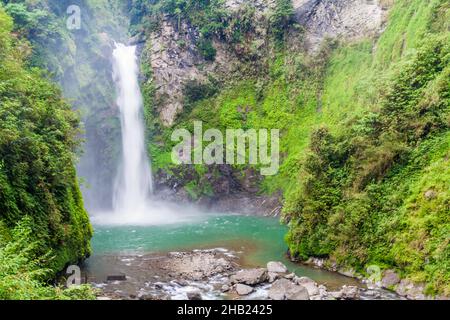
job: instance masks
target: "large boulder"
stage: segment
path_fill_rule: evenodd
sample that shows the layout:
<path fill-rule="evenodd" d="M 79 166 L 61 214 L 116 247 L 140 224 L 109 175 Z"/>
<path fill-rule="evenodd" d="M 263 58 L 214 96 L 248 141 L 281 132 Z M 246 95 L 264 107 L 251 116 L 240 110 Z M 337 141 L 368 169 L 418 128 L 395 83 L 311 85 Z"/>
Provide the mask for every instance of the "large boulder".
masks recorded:
<path fill-rule="evenodd" d="M 271 283 L 272 283 L 279 278 L 279 274 L 277 273 L 272 272 L 268 272 L 268 282 Z"/>
<path fill-rule="evenodd" d="M 344 285 L 342 288 L 341 293 L 342 299 L 351 300 L 355 300 L 359 299 L 359 291 L 358 287 L 354 286 L 348 286 Z"/>
<path fill-rule="evenodd" d="M 268 263 L 267 264 L 267 269 L 269 273 L 287 273 L 288 271 L 287 267 L 282 263 L 280 262 L 276 262 L 272 261 Z"/>
<path fill-rule="evenodd" d="M 257 268 L 259 269 L 254 269 L 242 270 L 231 276 L 230 279 L 232 283 L 239 283 L 249 285 L 255 285 L 259 284 L 268 280 L 268 274 L 266 269 L 262 268 Z"/>
<path fill-rule="evenodd" d="M 297 285 L 292 282 L 288 280 L 283 278 L 278 280 L 274 282 L 268 293 L 268 297 L 273 300 L 309 300 L 309 295 L 307 290 L 304 286 Z"/>
<path fill-rule="evenodd" d="M 302 286 L 308 291 L 309 296 L 315 296 L 320 294 L 320 292 L 318 286 L 314 283 L 309 282 L 301 285 Z"/>
<path fill-rule="evenodd" d="M 307 277 L 296 277 L 298 276 L 294 277 L 293 281 L 295 284 L 300 285 L 306 288 L 310 297 L 313 296 L 319 295 L 320 293 L 319 288 L 316 282 L 313 280 Z"/>
<path fill-rule="evenodd" d="M 253 288 L 249 286 L 242 284 L 237 284 L 235 289 L 236 289 L 237 294 L 241 296 L 247 295 L 253 292 Z"/>

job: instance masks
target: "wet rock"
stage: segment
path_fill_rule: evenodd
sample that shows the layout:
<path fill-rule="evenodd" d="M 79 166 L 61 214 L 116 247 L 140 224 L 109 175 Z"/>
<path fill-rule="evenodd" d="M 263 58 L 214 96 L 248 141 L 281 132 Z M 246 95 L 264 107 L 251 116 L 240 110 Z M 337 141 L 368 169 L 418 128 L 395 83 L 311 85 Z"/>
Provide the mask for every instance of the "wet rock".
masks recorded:
<path fill-rule="evenodd" d="M 287 267 L 282 263 L 280 262 L 272 262 L 274 261 L 267 263 L 267 269 L 269 273 L 287 273 L 288 271 Z"/>
<path fill-rule="evenodd" d="M 189 285 L 188 281 L 187 281 L 183 279 L 177 279 L 172 281 L 174 282 L 174 283 L 182 287 L 185 287 Z"/>
<path fill-rule="evenodd" d="M 335 299 L 339 299 L 338 300 L 342 299 L 343 295 L 342 291 L 332 291 L 334 292 L 329 292 L 329 295 Z"/>
<path fill-rule="evenodd" d="M 222 292 L 226 292 L 230 291 L 230 287 L 229 286 L 225 284 L 225 285 L 222 286 L 221 289 Z"/>
<path fill-rule="evenodd" d="M 250 285 L 254 285 L 259 284 L 268 280 L 268 277 L 267 270 L 263 268 L 258 268 L 260 269 L 254 269 L 242 270 L 238 272 L 230 278 L 231 282 L 234 283 L 240 283 Z"/>
<path fill-rule="evenodd" d="M 302 286 L 297 285 L 290 281 L 286 279 L 280 279 L 275 281 L 270 289 L 268 293 L 268 297 L 273 300 L 309 300 L 309 295 L 307 290 Z"/>
<path fill-rule="evenodd" d="M 400 279 L 401 280 L 397 273 L 396 273 L 392 270 L 386 270 L 383 275 L 383 277 L 381 283 L 382 287 L 386 288 L 390 288 L 400 283 Z"/>
<path fill-rule="evenodd" d="M 309 283 L 316 284 L 315 281 L 307 277 L 294 277 L 293 281 L 295 281 L 293 282 L 299 285 L 301 285 Z"/>
<path fill-rule="evenodd" d="M 202 296 L 200 292 L 198 291 L 191 291 L 193 292 L 188 292 L 187 295 L 188 300 L 202 300 Z"/>
<path fill-rule="evenodd" d="M 309 282 L 301 285 L 302 286 L 307 289 L 309 296 L 313 296 L 321 294 L 320 293 L 318 286 L 314 283 Z"/>
<path fill-rule="evenodd" d="M 153 294 L 147 293 L 139 293 L 137 297 L 140 300 L 150 301 L 157 300 L 161 300 L 158 296 Z"/>
<path fill-rule="evenodd" d="M 107 277 L 107 281 L 126 281 L 126 275 L 122 274 L 117 274 L 119 275 L 108 275 Z"/>
<path fill-rule="evenodd" d="M 354 286 L 345 286 L 345 284 L 342 288 L 341 292 L 342 296 L 343 299 L 352 300 L 360 299 L 359 298 L 359 291 L 358 287 Z"/>
<path fill-rule="evenodd" d="M 238 295 L 242 296 L 250 294 L 254 289 L 252 287 L 242 284 L 237 284 L 235 289 L 238 294 Z"/>
<path fill-rule="evenodd" d="M 268 279 L 269 283 L 273 283 L 274 281 L 278 279 L 279 276 L 278 273 L 270 272 L 268 272 Z"/>
<path fill-rule="evenodd" d="M 345 276 L 353 278 L 354 276 L 355 278 L 355 271 L 352 269 L 341 269 L 337 271 L 339 272 L 338 273 Z"/>
<path fill-rule="evenodd" d="M 291 273 L 286 275 L 283 277 L 290 280 L 293 280 L 295 277 L 296 276 L 295 273 Z"/>

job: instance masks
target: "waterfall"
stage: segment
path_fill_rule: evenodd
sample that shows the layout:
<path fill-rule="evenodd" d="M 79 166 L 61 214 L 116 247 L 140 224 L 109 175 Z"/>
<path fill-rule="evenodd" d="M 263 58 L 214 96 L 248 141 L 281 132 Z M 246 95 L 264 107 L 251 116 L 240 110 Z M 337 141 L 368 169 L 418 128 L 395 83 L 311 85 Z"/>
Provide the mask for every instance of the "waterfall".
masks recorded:
<path fill-rule="evenodd" d="M 113 74 L 117 89 L 117 104 L 120 110 L 120 117 L 122 132 L 122 157 L 115 182 L 113 196 L 113 212 L 96 212 L 91 216 L 91 220 L 94 224 L 101 225 L 157 225 L 191 220 L 198 215 L 198 211 L 191 208 L 187 205 L 183 205 L 182 210 L 178 205 L 155 199 L 152 195 L 152 185 L 151 164 L 146 152 L 142 111 L 143 107 L 143 99 L 140 91 L 138 78 L 139 70 L 135 46 L 126 46 L 122 44 L 116 44 L 116 48 L 113 52 Z"/>
<path fill-rule="evenodd" d="M 117 89 L 117 104 L 120 110 L 120 117 L 122 132 L 122 156 L 121 163 L 116 181 L 113 197 L 113 209 L 116 214 L 122 216 L 139 216 L 145 213 L 149 205 L 149 199 L 152 192 L 152 185 L 151 164 L 146 152 L 146 147 L 142 115 L 143 101 L 138 80 L 139 70 L 135 46 L 126 46 L 122 44 L 117 44 L 113 54 L 113 74 Z"/>

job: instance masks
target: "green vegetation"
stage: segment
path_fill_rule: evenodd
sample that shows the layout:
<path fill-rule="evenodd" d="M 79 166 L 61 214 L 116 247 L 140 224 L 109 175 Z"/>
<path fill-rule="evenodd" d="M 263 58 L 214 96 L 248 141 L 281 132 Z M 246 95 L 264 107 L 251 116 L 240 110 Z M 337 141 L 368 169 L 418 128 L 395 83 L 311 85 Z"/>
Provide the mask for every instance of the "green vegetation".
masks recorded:
<path fill-rule="evenodd" d="M 259 70 L 258 76 L 243 74 L 219 86 L 191 83 L 186 88 L 186 108 L 174 126 L 192 129 L 193 120 L 202 120 L 205 128 L 281 128 L 281 151 L 283 162 L 278 176 L 264 178 L 260 191 L 271 193 L 281 190 L 285 196 L 284 220 L 288 222 L 290 231 L 286 237 L 291 253 L 302 260 L 312 256 L 329 258 L 344 267 L 351 267 L 364 274 L 367 266 L 375 264 L 384 269 L 393 268 L 404 278 L 427 283 L 427 294 L 450 294 L 449 244 L 450 234 L 450 176 L 449 165 L 450 87 L 449 6 L 447 1 L 398 0 L 391 6 L 387 27 L 378 39 L 364 39 L 350 44 L 326 41 L 315 56 L 292 50 L 284 41 L 284 36 L 292 27 L 290 2 L 280 1 L 269 19 L 273 43 L 266 70 Z M 191 169 L 181 170 L 170 163 L 170 152 L 173 145 L 167 130 L 158 126 L 151 149 L 157 167 L 188 180 L 187 190 L 195 200 L 205 181 Z M 202 170 L 220 176 L 215 167 Z"/>
<path fill-rule="evenodd" d="M 69 263 L 76 263 L 90 254 L 90 240 L 92 231 L 79 188 L 74 165 L 78 148 L 79 121 L 77 116 L 62 98 L 59 89 L 47 79 L 46 74 L 40 69 L 27 67 L 26 62 L 31 50 L 28 42 L 12 34 L 13 26 L 12 20 L 0 5 L 0 218 L 0 298 L 9 299 L 66 299 L 84 296 L 91 297 L 89 288 L 79 288 L 66 291 L 45 286 L 43 281 L 52 277 Z"/>

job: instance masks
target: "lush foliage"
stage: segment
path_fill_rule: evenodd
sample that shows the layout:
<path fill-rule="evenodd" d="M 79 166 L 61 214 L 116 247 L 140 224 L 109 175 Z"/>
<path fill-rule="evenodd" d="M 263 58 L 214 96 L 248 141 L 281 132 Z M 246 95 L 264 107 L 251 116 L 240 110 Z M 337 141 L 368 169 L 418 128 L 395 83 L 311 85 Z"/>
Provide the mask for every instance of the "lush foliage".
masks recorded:
<path fill-rule="evenodd" d="M 342 122 L 344 127 L 335 121 L 325 122 L 326 127 L 313 131 L 299 174 L 299 188 L 289 194 L 285 209 L 285 216 L 290 222 L 290 231 L 287 238 L 292 253 L 304 259 L 313 256 L 330 257 L 342 265 L 354 267 L 363 272 L 367 265 L 376 264 L 384 268 L 389 267 L 399 270 L 404 277 L 428 284 L 428 293 L 442 292 L 446 294 L 450 292 L 449 248 L 450 222 L 449 136 L 450 118 L 450 56 L 449 35 L 446 28 L 430 29 L 430 18 L 434 14 L 423 14 L 419 23 L 415 17 L 409 22 L 415 25 L 415 31 L 429 32 L 422 42 L 409 36 L 411 47 L 416 49 L 402 58 L 395 55 L 386 56 L 387 47 L 396 48 L 392 37 L 399 34 L 398 24 L 402 23 L 404 28 L 409 28 L 411 24 L 396 20 L 397 14 L 406 9 L 400 2 L 392 10 L 391 23 L 379 42 L 373 66 L 366 65 L 374 73 L 364 80 L 357 69 L 343 70 L 342 59 L 346 56 L 334 56 L 331 68 L 337 63 L 340 71 L 332 69 L 326 81 L 335 84 L 333 77 L 344 71 L 346 76 L 356 76 L 360 90 L 370 86 L 369 80 L 381 80 L 377 87 L 379 95 L 370 88 L 362 98 L 360 93 L 349 91 L 354 100 L 359 94 L 356 108 L 340 93 L 336 102 L 353 106 L 353 120 Z M 415 2 L 416 10 L 433 12 L 446 6 L 442 0 L 429 4 Z M 357 113 L 360 101 L 374 105 L 361 115 Z M 325 95 L 337 87 L 328 89 L 325 82 Z M 389 66 L 387 71 L 380 69 Z"/>
<path fill-rule="evenodd" d="M 45 282 L 48 277 L 52 275 L 52 270 L 44 267 L 51 258 L 51 251 L 42 256 L 40 246 L 43 245 L 42 241 L 36 240 L 36 236 L 33 233 L 33 221 L 30 217 L 25 217 L 10 231 L 2 224 L 0 224 L 0 300 L 34 300 L 38 299 L 53 300 L 63 300 L 96 299 L 93 290 L 88 286 L 74 286 L 68 289 L 46 285 Z"/>
<path fill-rule="evenodd" d="M 208 84 L 188 83 L 185 113 L 180 116 L 175 126 L 191 129 L 193 120 L 202 120 L 205 128 L 281 128 L 281 151 L 283 162 L 278 176 L 264 178 L 261 190 L 270 193 L 282 190 L 285 198 L 284 219 L 289 222 L 290 231 L 286 238 L 292 254 L 304 259 L 313 256 L 325 257 L 364 273 L 367 265 L 376 264 L 383 268 L 394 268 L 406 278 L 428 283 L 428 293 L 449 293 L 449 238 L 450 234 L 449 163 L 449 64 L 448 1 L 399 0 L 391 7 L 387 27 L 379 38 L 362 40 L 349 44 L 326 41 L 315 56 L 290 49 L 288 44 L 278 45 L 292 26 L 290 1 L 279 1 L 269 20 L 275 46 L 268 59 L 267 67 L 256 77 L 242 75 L 218 88 L 212 80 L 212 91 Z M 150 149 L 156 168 L 162 168 L 174 175 L 181 174 L 188 181 L 187 192 L 195 199 L 211 191 L 209 181 L 203 178 L 206 172 L 213 176 L 224 174 L 215 168 L 198 166 L 184 170 L 174 167 L 170 162 L 171 137 L 164 129 L 156 128 L 157 133 Z"/>
<path fill-rule="evenodd" d="M 8 234 L 8 230 L 14 230 L 2 242 L 0 269 L 2 274 L 0 287 L 2 298 L 31 298 L 39 296 L 47 297 L 47 288 L 39 286 L 43 276 L 51 276 L 62 269 L 67 263 L 76 263 L 90 254 L 90 239 L 92 231 L 79 188 L 75 170 L 76 154 L 78 149 L 79 121 L 77 116 L 62 98 L 59 89 L 47 79 L 44 72 L 36 68 L 27 68 L 26 63 L 30 50 L 28 42 L 12 35 L 13 24 L 11 18 L 0 7 L 0 180 L 0 219 L 3 236 Z M 28 288 L 36 287 L 37 291 L 26 294 Z M 14 228 L 25 216 L 27 221 Z M 12 288 L 7 291 L 8 284 Z"/>

